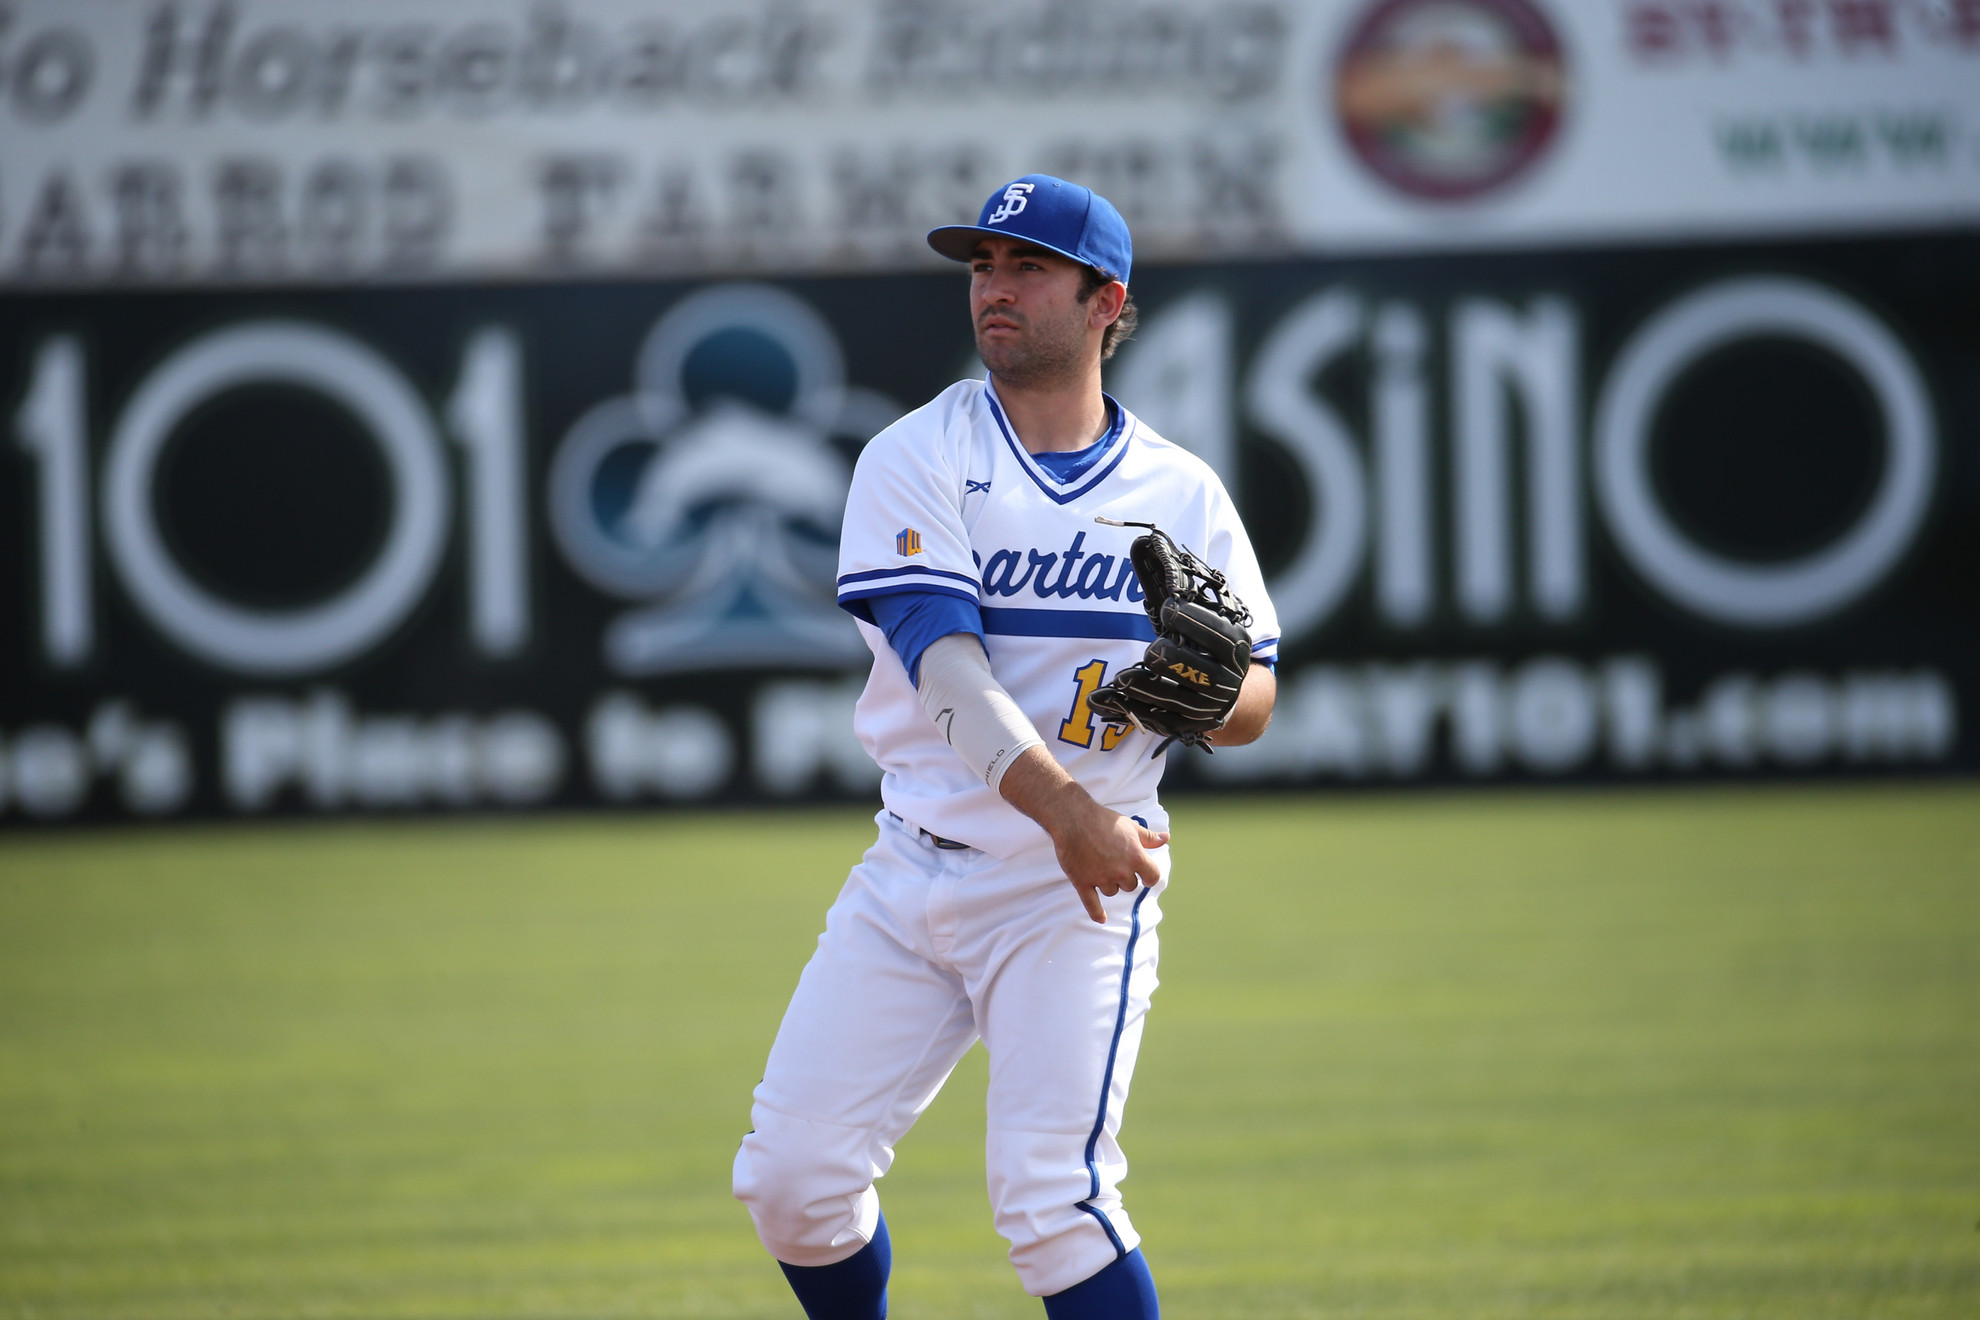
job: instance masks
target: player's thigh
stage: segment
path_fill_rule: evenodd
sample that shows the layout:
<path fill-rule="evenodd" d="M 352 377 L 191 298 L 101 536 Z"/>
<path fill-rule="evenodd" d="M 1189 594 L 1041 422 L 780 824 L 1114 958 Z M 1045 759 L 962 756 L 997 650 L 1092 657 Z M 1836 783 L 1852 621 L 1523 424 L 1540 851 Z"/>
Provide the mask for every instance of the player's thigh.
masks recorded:
<path fill-rule="evenodd" d="M 1059 890 L 1042 893 L 1037 917 L 1001 948 L 977 994 L 979 1023 L 990 1059 L 989 1120 L 992 1127 L 1039 1132 L 1087 1132 L 1095 1122 L 1104 1100 L 1117 1115 L 1133 1071 L 1143 1024 L 1157 980 L 1160 889 L 1145 889 L 1102 899 L 1110 918 L 1104 927 L 1090 921 L 1066 882 L 1057 880 Z"/>
<path fill-rule="evenodd" d="M 804 970 L 782 1022 L 755 1096 L 757 1101 L 794 1117 L 872 1130 L 888 1141 L 911 1125 L 976 1038 L 976 1024 L 962 978 L 933 957 L 925 941 L 927 881 L 890 852 L 885 837 L 852 874 L 827 917 L 827 927 Z"/>

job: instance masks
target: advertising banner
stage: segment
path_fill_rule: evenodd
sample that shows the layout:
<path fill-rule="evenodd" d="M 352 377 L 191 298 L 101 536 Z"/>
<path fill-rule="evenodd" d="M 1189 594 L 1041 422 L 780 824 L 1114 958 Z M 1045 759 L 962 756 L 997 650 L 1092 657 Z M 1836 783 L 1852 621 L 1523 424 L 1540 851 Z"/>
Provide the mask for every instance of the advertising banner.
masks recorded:
<path fill-rule="evenodd" d="M 1133 227 L 1142 263 L 1927 228 L 1980 222 L 1980 0 L 890 0 L 73 0 L 18 0 L 0 7 L 0 282 L 33 285 L 563 279 L 589 274 L 838 273 L 934 269 L 922 233 L 971 215 L 996 183 L 1039 169 L 1077 179 L 1115 200 Z"/>
<path fill-rule="evenodd" d="M 852 461 L 868 437 L 974 367 L 961 273 L 344 288 L 15 291 L 0 301 L 0 510 L 0 821 L 783 798 L 871 791 L 875 773 L 849 726 L 868 657 L 832 592 L 839 520 Z M 1970 231 L 1888 237 L 1210 264 L 1136 272 L 1143 327 L 1109 369 L 1109 388 L 1157 429 L 1206 457 L 1233 490 L 1264 560 L 1285 634 L 1278 721 L 1255 749 L 1173 756 L 1171 782 L 1282 785 L 1980 769 L 1980 276 L 1980 236 Z M 985 591 L 1075 593 L 1089 577 L 1071 545 L 1029 547 L 1034 572 Z"/>

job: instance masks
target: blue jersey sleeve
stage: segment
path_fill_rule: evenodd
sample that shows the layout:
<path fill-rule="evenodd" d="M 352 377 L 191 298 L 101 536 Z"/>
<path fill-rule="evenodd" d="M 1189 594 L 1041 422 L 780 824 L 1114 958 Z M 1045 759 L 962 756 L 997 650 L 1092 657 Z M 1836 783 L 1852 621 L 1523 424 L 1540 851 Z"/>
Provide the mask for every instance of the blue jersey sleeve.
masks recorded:
<path fill-rule="evenodd" d="M 984 632 L 980 608 L 977 604 L 943 592 L 909 590 L 870 597 L 864 603 L 905 666 L 911 681 L 918 685 L 919 661 L 927 648 L 942 637 L 957 633 L 968 633 L 984 641 Z"/>

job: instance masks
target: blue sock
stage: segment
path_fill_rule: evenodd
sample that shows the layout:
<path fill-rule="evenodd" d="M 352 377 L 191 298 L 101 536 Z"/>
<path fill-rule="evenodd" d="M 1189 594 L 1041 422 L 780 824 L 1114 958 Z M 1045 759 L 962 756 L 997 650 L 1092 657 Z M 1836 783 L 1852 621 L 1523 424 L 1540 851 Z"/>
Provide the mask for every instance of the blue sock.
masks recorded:
<path fill-rule="evenodd" d="M 1154 1282 L 1138 1247 L 1079 1284 L 1043 1299 L 1048 1320 L 1159 1320 L 1159 1305 Z"/>
<path fill-rule="evenodd" d="M 887 1287 L 891 1264 L 891 1244 L 883 1215 L 878 1221 L 873 1239 L 853 1256 L 825 1267 L 802 1267 L 779 1263 L 809 1320 L 885 1320 L 887 1313 Z"/>

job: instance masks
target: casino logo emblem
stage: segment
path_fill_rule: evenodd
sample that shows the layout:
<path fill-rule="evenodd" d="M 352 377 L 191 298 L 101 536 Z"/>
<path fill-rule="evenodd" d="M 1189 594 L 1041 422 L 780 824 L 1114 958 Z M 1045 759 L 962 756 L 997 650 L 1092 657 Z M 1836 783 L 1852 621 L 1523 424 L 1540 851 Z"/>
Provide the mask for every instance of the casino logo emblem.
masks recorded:
<path fill-rule="evenodd" d="M 600 590 L 639 603 L 608 626 L 603 646 L 607 665 L 626 676 L 704 669 L 854 665 L 869 655 L 849 617 L 834 604 L 838 536 L 851 470 L 849 454 L 903 411 L 888 398 L 845 383 L 842 354 L 830 328 L 809 304 L 770 285 L 736 284 L 703 289 L 670 309 L 650 331 L 637 355 L 634 392 L 597 403 L 569 429 L 551 463 L 549 498 L 552 533 L 574 571 Z"/>
<path fill-rule="evenodd" d="M 1353 26 L 1336 62 L 1333 92 L 1337 118 L 1355 154 L 1380 178 L 1411 197 L 1440 202 L 1464 201 L 1488 194 L 1525 173 L 1547 149 L 1558 131 L 1566 84 L 1563 52 L 1552 26 L 1528 0 L 1380 0 Z"/>

